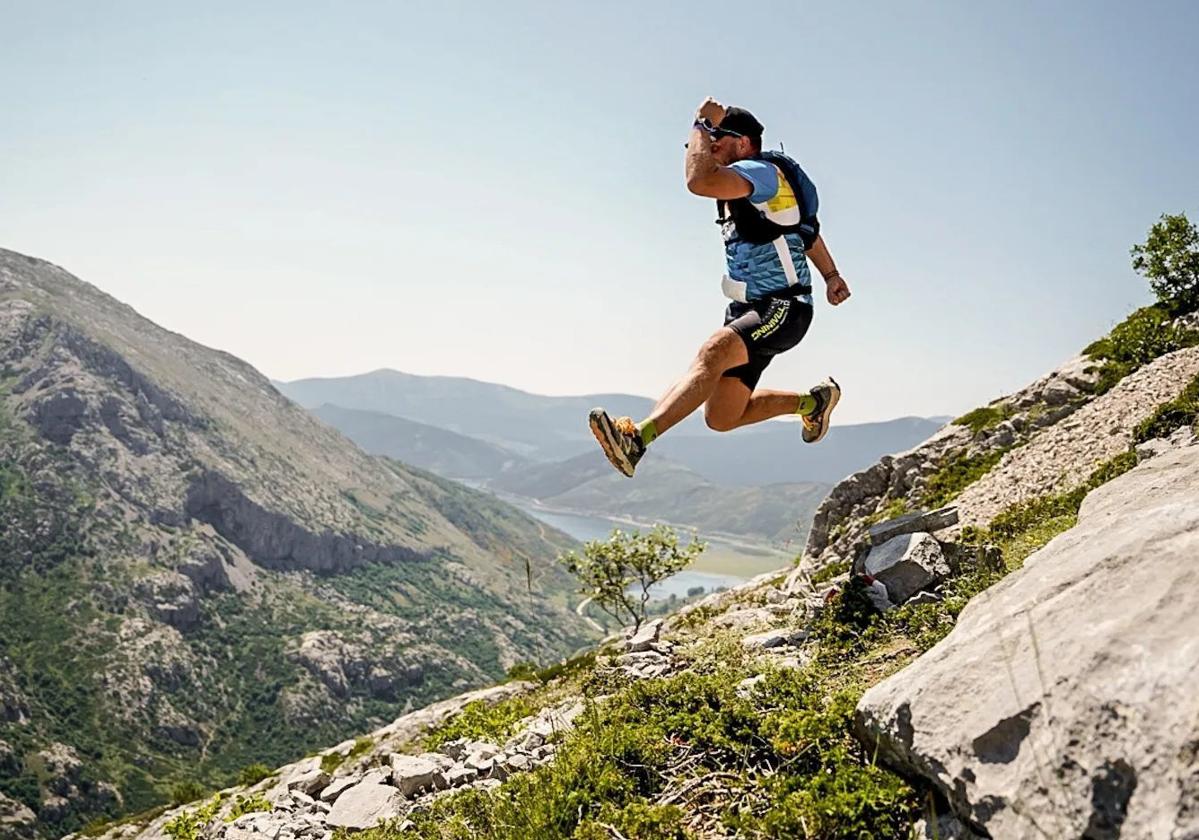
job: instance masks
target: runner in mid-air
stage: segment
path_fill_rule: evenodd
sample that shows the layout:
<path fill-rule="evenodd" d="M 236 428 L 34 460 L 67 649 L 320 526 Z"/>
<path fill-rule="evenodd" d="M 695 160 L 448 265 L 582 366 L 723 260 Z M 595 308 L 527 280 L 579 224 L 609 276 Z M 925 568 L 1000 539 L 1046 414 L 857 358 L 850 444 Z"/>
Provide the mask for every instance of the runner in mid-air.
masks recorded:
<path fill-rule="evenodd" d="M 724 323 L 701 347 L 686 375 L 669 389 L 645 420 L 635 424 L 630 417 L 611 419 L 601 407 L 590 411 L 589 425 L 611 464 L 629 478 L 651 442 L 703 404 L 708 427 L 722 432 L 782 415 L 797 414 L 803 419 L 802 440 L 814 444 L 826 435 L 830 414 L 840 398 L 840 387 L 830 378 L 804 393 L 755 390 L 761 374 L 775 355 L 791 349 L 804 337 L 813 316 L 809 257 L 824 277 L 828 302 L 835 307 L 851 296 L 818 232 L 816 188 L 795 162 L 781 153 L 761 151 L 762 124 L 746 109 L 723 106 L 710 97 L 699 107 L 686 149 L 685 166 L 687 188 L 691 193 L 716 199 L 728 267 L 721 288 L 732 301 L 727 308 Z"/>

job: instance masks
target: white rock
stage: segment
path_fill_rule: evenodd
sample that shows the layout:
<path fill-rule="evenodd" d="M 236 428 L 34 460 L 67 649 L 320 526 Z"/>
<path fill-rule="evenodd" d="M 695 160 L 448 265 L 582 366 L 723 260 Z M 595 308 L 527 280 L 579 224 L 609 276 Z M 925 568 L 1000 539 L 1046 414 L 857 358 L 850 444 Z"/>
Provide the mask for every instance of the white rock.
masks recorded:
<path fill-rule="evenodd" d="M 476 769 L 464 766 L 460 766 L 450 769 L 445 776 L 448 787 L 457 787 L 471 782 L 478 778 L 480 772 Z"/>
<path fill-rule="evenodd" d="M 374 767 L 367 771 L 363 776 L 360 781 L 366 783 L 390 785 L 392 776 L 391 767 Z"/>
<path fill-rule="evenodd" d="M 936 539 L 926 533 L 910 533 L 895 537 L 871 549 L 865 560 L 864 569 L 866 573 L 882 582 L 892 603 L 900 605 L 921 589 L 934 584 L 949 574 L 949 566 Z"/>
<path fill-rule="evenodd" d="M 478 741 L 472 741 L 465 746 L 465 753 L 469 756 L 476 756 L 482 758 L 490 758 L 495 756 L 501 751 L 499 746 L 490 742 Z"/>
<path fill-rule="evenodd" d="M 444 786 L 440 766 L 424 756 L 414 756 L 399 754 L 391 755 L 392 783 L 404 796 L 411 797 L 420 791 Z"/>
<path fill-rule="evenodd" d="M 627 639 L 625 648 L 627 652 L 636 652 L 648 650 L 658 641 L 661 628 L 663 624 L 663 619 L 656 619 L 642 625 L 638 631 Z"/>
<path fill-rule="evenodd" d="M 747 636 L 742 638 L 741 643 L 747 650 L 766 650 L 779 647 L 794 645 L 803 641 L 807 636 L 807 631 L 802 629 L 788 628 L 783 628 Z"/>
<path fill-rule="evenodd" d="M 759 674 L 747 678 L 741 681 L 736 688 L 736 693 L 743 697 L 749 696 L 752 692 L 753 687 L 762 682 L 765 678 L 765 674 Z"/>
<path fill-rule="evenodd" d="M 990 837 L 1083 837 L 1172 838 L 1199 837 L 1198 763 L 1181 745 L 1196 743 L 1199 706 L 1196 671 L 1199 651 L 1199 447 L 1184 447 L 1154 458 L 1087 495 L 1076 526 L 1027 559 L 1024 566 L 969 602 L 949 635 L 911 665 L 867 691 L 858 706 L 857 723 L 865 739 L 878 739 L 880 757 L 937 786 L 963 822 Z"/>
<path fill-rule="evenodd" d="M 433 764 L 440 770 L 447 771 L 453 767 L 455 763 L 452 759 L 445 755 L 434 752 L 427 752 L 419 755 L 418 757 L 426 760 Z"/>
<path fill-rule="evenodd" d="M 404 813 L 406 802 L 403 794 L 395 788 L 387 785 L 361 783 L 342 793 L 334 804 L 326 819 L 327 825 L 355 830 L 363 830 L 374 826 L 384 820 L 393 819 Z"/>
<path fill-rule="evenodd" d="M 510 771 L 517 772 L 521 772 L 529 770 L 531 766 L 531 761 L 529 757 L 521 752 L 511 756 L 505 761 L 505 765 Z"/>
<path fill-rule="evenodd" d="M 346 777 L 333 780 L 330 784 L 321 791 L 319 798 L 322 802 L 330 803 L 334 802 L 341 793 L 363 780 L 350 777 Z"/>
<path fill-rule="evenodd" d="M 331 780 L 330 775 L 317 767 L 289 779 L 286 783 L 288 789 L 294 792 L 299 791 L 310 796 L 315 796 L 328 785 Z"/>

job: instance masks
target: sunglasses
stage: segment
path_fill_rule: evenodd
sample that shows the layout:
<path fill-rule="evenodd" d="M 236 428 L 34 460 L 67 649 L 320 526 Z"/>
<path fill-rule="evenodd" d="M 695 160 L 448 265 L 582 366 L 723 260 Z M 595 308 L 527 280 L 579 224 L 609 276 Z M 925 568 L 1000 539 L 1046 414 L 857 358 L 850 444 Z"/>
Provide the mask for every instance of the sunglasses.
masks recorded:
<path fill-rule="evenodd" d="M 721 128 L 712 124 L 709 119 L 705 118 L 697 121 L 697 125 L 708 134 L 711 140 L 715 141 L 723 137 L 731 137 L 738 138 L 747 136 L 739 132 Z"/>

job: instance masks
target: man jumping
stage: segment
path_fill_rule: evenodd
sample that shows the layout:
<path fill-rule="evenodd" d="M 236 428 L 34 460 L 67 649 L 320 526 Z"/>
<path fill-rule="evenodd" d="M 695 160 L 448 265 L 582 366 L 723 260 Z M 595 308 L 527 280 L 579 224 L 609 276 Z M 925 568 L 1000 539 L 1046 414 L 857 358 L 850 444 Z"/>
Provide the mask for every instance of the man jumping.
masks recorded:
<path fill-rule="evenodd" d="M 716 199 L 725 246 L 727 269 L 721 288 L 730 300 L 722 326 L 703 344 L 685 376 L 668 390 L 645 420 L 635 424 L 629 416 L 612 420 L 601 407 L 590 411 L 589 424 L 609 461 L 623 474 L 631 478 L 648 445 L 703 404 L 708 427 L 723 432 L 785 414 L 798 414 L 803 422 L 802 439 L 810 444 L 821 440 L 827 432 L 830 414 L 840 398 L 840 387 L 831 378 L 803 393 L 755 390 L 762 373 L 774 356 L 793 348 L 806 334 L 814 312 L 808 263 L 809 257 L 824 278 L 828 302 L 835 307 L 851 296 L 818 232 L 816 189 L 796 162 L 780 153 L 761 151 L 762 124 L 746 109 L 724 106 L 709 97 L 698 109 L 685 156 L 686 184 L 691 193 Z"/>

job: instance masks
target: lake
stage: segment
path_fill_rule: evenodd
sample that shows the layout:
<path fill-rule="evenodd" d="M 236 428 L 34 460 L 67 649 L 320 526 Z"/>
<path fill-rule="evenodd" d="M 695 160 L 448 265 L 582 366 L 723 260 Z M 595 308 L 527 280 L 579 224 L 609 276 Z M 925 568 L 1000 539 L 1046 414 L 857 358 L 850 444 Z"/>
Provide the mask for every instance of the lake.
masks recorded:
<path fill-rule="evenodd" d="M 759 574 L 788 566 L 794 557 L 780 549 L 747 541 L 743 542 L 697 533 L 697 537 L 708 543 L 707 549 L 692 566 L 650 589 L 654 598 L 669 598 L 671 594 L 684 598 L 688 589 L 701 586 L 708 592 L 721 587 L 731 587 Z M 606 540 L 614 529 L 644 532 L 650 527 L 594 516 L 557 511 L 540 507 L 522 500 L 507 498 L 531 516 L 581 541 Z M 692 532 L 679 528 L 679 533 L 684 542 L 691 536 Z"/>

